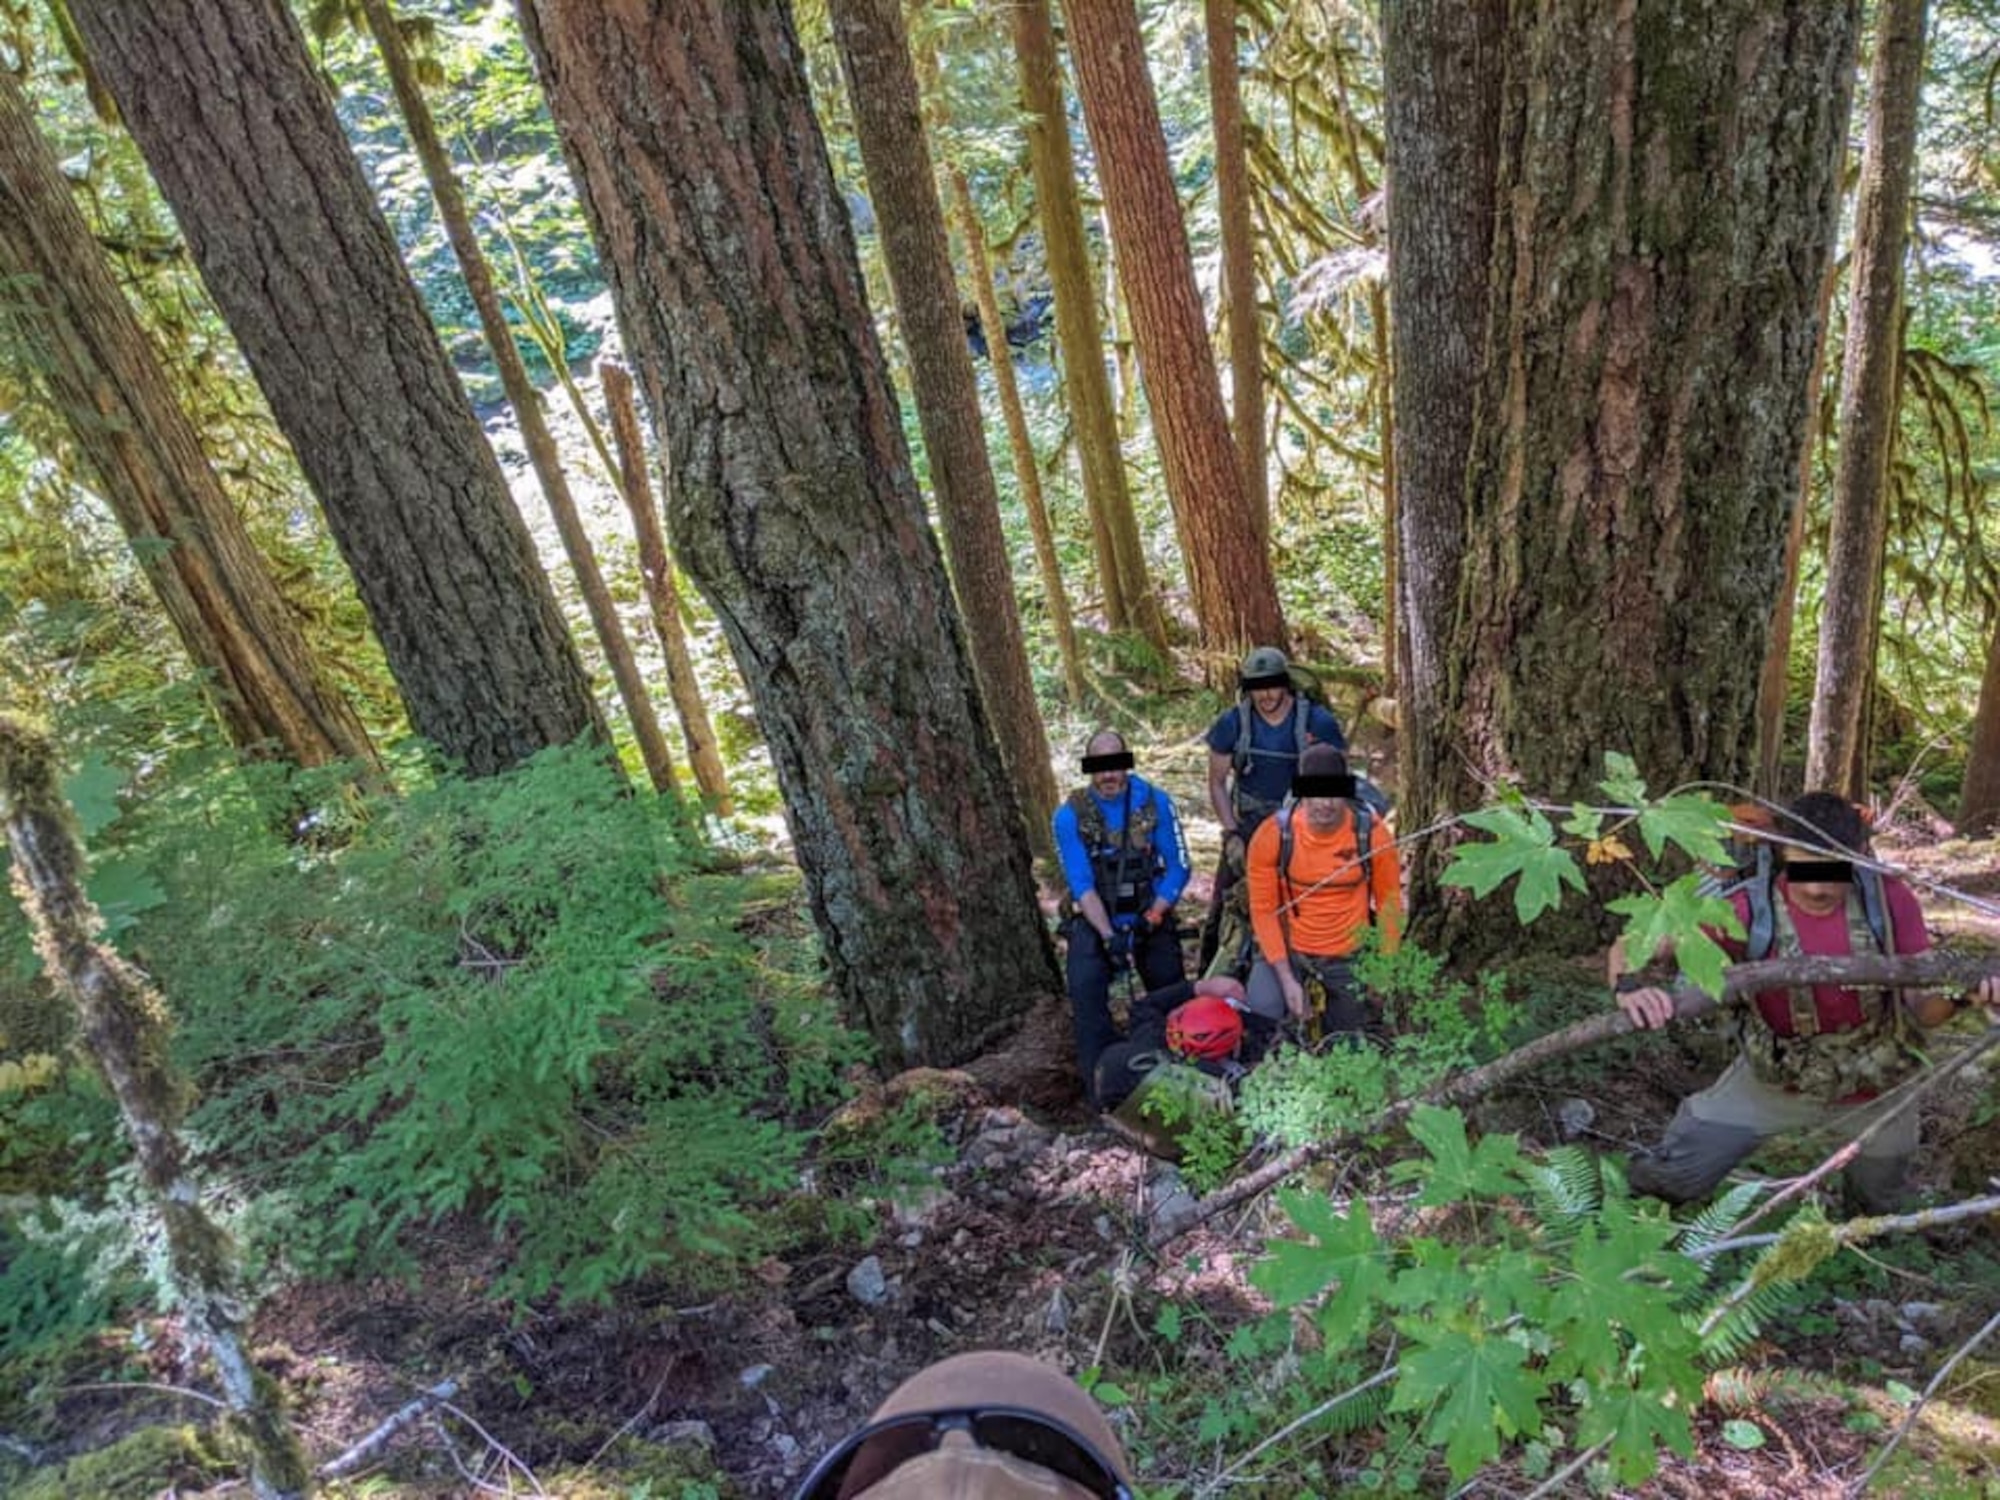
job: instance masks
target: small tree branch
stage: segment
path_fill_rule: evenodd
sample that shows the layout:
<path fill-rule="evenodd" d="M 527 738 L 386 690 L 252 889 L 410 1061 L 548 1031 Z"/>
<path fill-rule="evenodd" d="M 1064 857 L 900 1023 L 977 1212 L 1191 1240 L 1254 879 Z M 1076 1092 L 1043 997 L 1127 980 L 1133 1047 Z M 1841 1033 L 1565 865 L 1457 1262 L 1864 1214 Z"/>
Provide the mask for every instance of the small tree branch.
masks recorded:
<path fill-rule="evenodd" d="M 318 1478 L 331 1479 L 343 1477 L 371 1463 L 396 1436 L 419 1420 L 435 1406 L 456 1396 L 459 1391 L 458 1382 L 449 1379 L 425 1391 L 396 1411 L 349 1449 L 319 1467 L 316 1472 Z"/>
<path fill-rule="evenodd" d="M 1957 1349 L 1931 1379 L 1881 1452 L 1848 1492 L 1850 1497 L 1858 1497 L 1864 1492 L 1912 1427 L 1926 1404 L 1955 1367 L 2000 1327 L 2000 1312 L 1996 1312 L 1969 1340 Z"/>

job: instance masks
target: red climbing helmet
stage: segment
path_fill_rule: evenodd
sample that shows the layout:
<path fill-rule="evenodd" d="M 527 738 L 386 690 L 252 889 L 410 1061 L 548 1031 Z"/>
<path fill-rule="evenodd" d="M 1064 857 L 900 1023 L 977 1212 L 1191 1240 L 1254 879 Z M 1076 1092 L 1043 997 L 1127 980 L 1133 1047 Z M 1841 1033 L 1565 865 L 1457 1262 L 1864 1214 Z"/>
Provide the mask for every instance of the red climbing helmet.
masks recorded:
<path fill-rule="evenodd" d="M 1180 1056 L 1197 1059 L 1220 1059 L 1234 1052 L 1244 1034 L 1241 1015 L 1227 1000 L 1213 996 L 1199 996 L 1176 1008 L 1168 1018 L 1167 1041 L 1169 1049 Z"/>

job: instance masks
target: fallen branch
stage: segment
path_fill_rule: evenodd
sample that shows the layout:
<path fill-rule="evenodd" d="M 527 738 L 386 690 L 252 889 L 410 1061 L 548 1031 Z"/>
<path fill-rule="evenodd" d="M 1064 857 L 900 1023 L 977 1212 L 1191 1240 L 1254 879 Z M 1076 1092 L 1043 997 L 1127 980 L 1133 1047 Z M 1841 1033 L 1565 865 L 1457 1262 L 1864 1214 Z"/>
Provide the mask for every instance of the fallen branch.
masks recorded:
<path fill-rule="evenodd" d="M 1471 1101 L 1554 1060 L 1638 1030 L 1622 1010 L 1609 1005 L 1605 1011 L 1540 1038 L 1483 1065 L 1449 1077 L 1418 1094 L 1388 1106 L 1360 1126 L 1296 1147 L 1181 1213 L 1163 1217 L 1148 1237 L 1148 1248 L 1159 1249 L 1215 1215 L 1257 1197 L 1301 1169 L 1401 1123 L 1420 1105 L 1452 1106 Z M 1967 989 L 2000 971 L 2000 963 L 1989 956 L 1940 951 L 1911 956 L 1801 957 L 1736 964 L 1725 971 L 1720 1001 L 1684 983 L 1673 988 L 1676 1021 L 1691 1019 L 1740 1002 L 1761 990 L 1800 984 Z"/>
<path fill-rule="evenodd" d="M 1990 1196 L 1900 1215 L 1868 1216 L 1830 1225 L 1821 1219 L 1793 1220 L 1784 1230 L 1766 1235 L 1750 1236 L 1707 1248 L 1711 1256 L 1724 1249 L 1785 1246 L 1794 1253 L 1785 1258 L 1789 1279 L 1796 1280 L 1842 1248 L 1866 1243 L 1893 1233 L 1924 1231 L 1962 1220 L 2000 1213 L 2000 1196 Z M 1767 1280 L 1765 1269 L 1772 1257 L 1767 1253 L 1743 1278 L 1734 1290 L 1707 1314 L 1697 1331 L 1706 1340 L 1730 1312 L 1747 1300 Z"/>
<path fill-rule="evenodd" d="M 460 1392 L 456 1380 L 447 1380 L 425 1391 L 396 1411 L 349 1449 L 318 1468 L 315 1475 L 322 1479 L 341 1478 L 371 1463 L 396 1436 L 419 1420 L 436 1405 L 451 1400 Z"/>
<path fill-rule="evenodd" d="M 1956 1366 L 2000 1327 L 2000 1312 L 1996 1314 L 1964 1344 L 1959 1347 L 1930 1380 L 1882 1451 L 1848 1492 L 1851 1497 L 1858 1497 L 1864 1492 L 1910 1430 L 1925 1406 L 1942 1383 Z"/>

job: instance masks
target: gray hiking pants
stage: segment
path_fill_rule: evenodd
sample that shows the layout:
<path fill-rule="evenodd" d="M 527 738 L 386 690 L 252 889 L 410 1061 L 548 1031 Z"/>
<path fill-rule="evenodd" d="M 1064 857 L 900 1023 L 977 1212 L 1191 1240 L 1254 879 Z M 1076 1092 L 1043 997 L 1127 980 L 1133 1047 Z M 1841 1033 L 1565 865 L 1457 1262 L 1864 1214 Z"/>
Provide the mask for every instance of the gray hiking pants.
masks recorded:
<path fill-rule="evenodd" d="M 1649 1151 L 1633 1155 L 1628 1178 L 1633 1190 L 1679 1204 L 1706 1197 L 1732 1168 L 1769 1136 L 1827 1126 L 1849 1140 L 1873 1122 L 1886 1106 L 1880 1100 L 1832 1105 L 1758 1080 L 1746 1059 L 1739 1056 L 1712 1086 L 1684 1100 L 1660 1142 Z M 1918 1146 L 1918 1121 L 1914 1110 L 1905 1112 L 1865 1144 L 1846 1172 L 1849 1187 L 1865 1212 L 1892 1212 L 1902 1204 L 1909 1164 Z"/>

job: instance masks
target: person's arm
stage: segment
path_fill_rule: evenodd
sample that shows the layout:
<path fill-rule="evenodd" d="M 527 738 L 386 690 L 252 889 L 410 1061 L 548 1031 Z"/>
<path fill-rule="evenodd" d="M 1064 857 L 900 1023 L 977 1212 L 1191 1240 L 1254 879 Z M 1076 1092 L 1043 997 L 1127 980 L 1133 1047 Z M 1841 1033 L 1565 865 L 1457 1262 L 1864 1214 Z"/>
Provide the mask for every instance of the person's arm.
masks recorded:
<path fill-rule="evenodd" d="M 1614 988 L 1616 1003 L 1638 1029 L 1660 1029 L 1675 1020 L 1675 1002 L 1668 988 L 1661 985 L 1646 983 L 1627 977 L 1673 952 L 1670 944 L 1663 942 L 1635 965 L 1622 936 L 1613 942 L 1607 954 L 1608 983 Z M 1712 928 L 1703 929 L 1722 947 L 1733 963 L 1741 960 L 1746 952 L 1742 940 Z M 1740 892 L 1731 897 L 1739 934 L 1748 930 L 1749 897 Z"/>
<path fill-rule="evenodd" d="M 1282 922 L 1278 914 L 1281 892 L 1277 865 L 1280 840 L 1279 817 L 1265 818 L 1251 839 L 1246 854 L 1246 882 L 1253 930 L 1261 956 L 1272 965 L 1289 1014 L 1303 1020 L 1308 1011 L 1303 987 L 1291 963 Z"/>
<path fill-rule="evenodd" d="M 1884 901 L 1894 940 L 1894 952 L 1901 957 L 1928 952 L 1931 946 L 1928 928 L 1915 894 L 1899 880 L 1885 879 L 1883 883 Z M 1921 1027 L 1930 1029 L 1950 1021 L 1964 1005 L 1993 1003 L 1979 999 L 1979 989 L 1960 997 L 1928 991 L 1904 990 L 1899 993 L 1906 1012 Z"/>
<path fill-rule="evenodd" d="M 1394 842 L 1377 823 L 1370 827 L 1370 848 L 1374 851 L 1368 862 L 1368 866 L 1381 950 L 1385 954 L 1393 954 L 1399 950 L 1402 933 L 1401 878 L 1399 853 Z"/>
<path fill-rule="evenodd" d="M 1211 747 L 1209 755 L 1207 788 L 1210 804 L 1221 828 L 1225 843 L 1231 838 L 1241 838 L 1230 792 L 1230 782 L 1234 767 L 1233 751 L 1218 751 Z"/>
<path fill-rule="evenodd" d="M 1159 813 L 1154 837 L 1164 866 L 1155 888 L 1155 900 L 1146 915 L 1150 925 L 1158 926 L 1163 922 L 1183 893 L 1190 877 L 1190 872 L 1185 842 L 1172 799 L 1156 787 L 1150 790 Z"/>
<path fill-rule="evenodd" d="M 1094 887 L 1075 899 L 1075 905 L 1080 916 L 1101 938 L 1108 942 L 1112 938 L 1113 922 L 1101 897 Z"/>
<path fill-rule="evenodd" d="M 1052 829 L 1060 862 L 1073 904 L 1080 916 L 1100 937 L 1109 938 L 1112 923 L 1103 902 L 1095 887 L 1095 873 L 1079 832 L 1074 809 L 1065 801 L 1052 818 Z"/>

